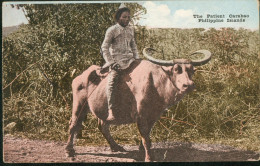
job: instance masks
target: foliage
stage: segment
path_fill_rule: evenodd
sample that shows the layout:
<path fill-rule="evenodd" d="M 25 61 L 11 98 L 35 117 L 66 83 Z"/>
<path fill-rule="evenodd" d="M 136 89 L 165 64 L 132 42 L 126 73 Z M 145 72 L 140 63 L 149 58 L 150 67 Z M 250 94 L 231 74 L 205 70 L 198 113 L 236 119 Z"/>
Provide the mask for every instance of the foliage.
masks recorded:
<path fill-rule="evenodd" d="M 8 124 L 16 124 L 14 130 L 4 130 L 8 132 L 26 135 L 26 137 L 59 140 L 66 141 L 69 120 L 71 113 L 71 90 L 70 85 L 72 80 L 90 65 L 95 64 L 100 65 L 104 62 L 98 52 L 106 29 L 113 24 L 112 15 L 117 8 L 119 4 L 91 4 L 69 5 L 59 4 L 57 5 L 29 5 L 25 7 L 30 24 L 24 25 L 16 32 L 3 39 L 3 70 L 4 104 L 3 119 L 5 128 Z M 144 46 L 150 46 L 160 51 L 156 57 L 163 59 L 186 58 L 197 58 L 188 56 L 191 52 L 201 49 L 209 49 L 213 54 L 212 60 L 206 65 L 197 68 L 194 78 L 196 90 L 187 96 L 176 105 L 166 111 L 151 132 L 152 141 L 159 141 L 178 140 L 182 141 L 221 140 L 225 143 L 236 145 L 236 141 L 244 148 L 255 150 L 259 150 L 259 141 L 260 131 L 258 126 L 259 122 L 259 100 L 259 49 L 258 45 L 259 39 L 259 32 L 242 29 L 237 30 L 224 28 L 219 30 L 213 29 L 149 29 L 136 25 L 136 38 L 140 54 Z M 97 128 L 97 122 L 95 118 L 89 115 L 83 125 L 82 135 L 86 139 L 80 139 L 78 144 L 104 144 L 104 139 Z M 135 125 L 111 126 L 112 133 L 116 140 L 122 143 L 137 144 L 141 140 Z M 133 13 L 146 12 L 137 4 L 131 3 Z M 227 141 L 232 139 L 232 143 Z"/>
<path fill-rule="evenodd" d="M 23 93 L 23 86 L 27 87 L 29 83 L 33 83 L 27 79 L 32 79 L 37 85 L 41 84 L 49 83 L 47 93 L 52 93 L 52 100 L 56 101 L 56 107 L 65 104 L 63 98 L 69 98 L 70 86 L 73 78 L 78 75 L 88 67 L 93 64 L 99 65 L 103 63 L 103 59 L 100 54 L 100 47 L 102 43 L 106 29 L 110 26 L 114 24 L 113 15 L 117 9 L 119 4 L 94 4 L 72 4 L 41 5 L 37 4 L 33 5 L 21 5 L 18 7 L 24 7 L 30 24 L 24 26 L 16 33 L 4 39 L 3 45 L 4 77 L 4 87 L 13 80 L 16 76 L 30 65 L 37 63 L 30 68 L 28 72 L 24 72 L 27 77 L 20 77 L 13 85 L 12 93 Z M 133 14 L 141 11 L 145 11 L 141 6 L 135 3 L 128 4 Z M 6 87 L 4 92 L 6 97 L 10 96 L 10 90 Z M 139 19 L 135 15 L 134 20 Z"/>
<path fill-rule="evenodd" d="M 249 36 L 245 30 L 241 29 L 237 31 L 235 29 L 231 28 L 222 28 L 222 29 L 217 31 L 212 29 L 211 28 L 212 33 L 209 34 L 210 42 L 215 45 L 215 47 L 214 52 L 216 49 L 217 53 L 219 49 L 219 53 L 220 58 L 225 60 L 226 59 L 230 62 L 235 55 L 238 54 L 243 54 L 246 52 L 242 52 L 246 49 L 244 48 L 248 48 L 248 44 Z"/>
<path fill-rule="evenodd" d="M 8 124 L 15 121 L 20 131 L 25 131 L 29 133 L 34 133 L 47 127 L 46 131 L 64 131 L 65 126 L 67 126 L 71 111 L 71 83 L 74 78 L 86 69 L 93 64 L 100 65 L 104 62 L 100 52 L 100 47 L 104 37 L 106 29 L 115 23 L 113 17 L 120 3 L 93 3 L 89 4 L 63 4 L 47 5 L 39 4 L 15 5 L 19 8 L 23 8 L 29 21 L 29 25 L 22 25 L 18 31 L 3 39 L 3 86 L 5 110 L 4 113 L 4 124 Z M 136 3 L 125 4 L 131 9 L 132 19 L 136 22 L 145 10 L 142 6 Z M 63 120 L 55 118 L 65 118 Z M 52 135 L 44 135 L 47 137 Z M 30 127 L 35 125 L 35 128 Z"/>

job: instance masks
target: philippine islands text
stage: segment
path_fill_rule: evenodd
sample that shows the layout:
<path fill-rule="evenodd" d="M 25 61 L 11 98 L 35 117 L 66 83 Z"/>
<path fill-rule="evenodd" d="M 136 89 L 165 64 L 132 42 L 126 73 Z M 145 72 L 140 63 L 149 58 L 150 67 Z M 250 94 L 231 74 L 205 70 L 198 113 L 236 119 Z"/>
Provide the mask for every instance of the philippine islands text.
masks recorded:
<path fill-rule="evenodd" d="M 207 14 L 205 18 L 203 15 L 195 14 L 194 13 L 193 18 L 198 20 L 198 22 L 204 23 L 208 22 L 207 23 L 226 22 L 246 22 L 246 21 L 249 17 L 249 15 L 245 14 L 231 14 L 227 15 L 223 14 Z"/>

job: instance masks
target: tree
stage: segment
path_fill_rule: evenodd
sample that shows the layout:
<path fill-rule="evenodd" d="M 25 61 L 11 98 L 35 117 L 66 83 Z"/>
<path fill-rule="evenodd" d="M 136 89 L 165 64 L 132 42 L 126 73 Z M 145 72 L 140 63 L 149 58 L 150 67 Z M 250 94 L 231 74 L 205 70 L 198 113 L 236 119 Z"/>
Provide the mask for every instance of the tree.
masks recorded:
<path fill-rule="evenodd" d="M 18 92 L 23 93 L 32 82 L 42 88 L 45 88 L 46 92 L 45 96 L 52 96 L 50 100 L 55 100 L 58 105 L 66 98 L 70 98 L 71 85 L 72 79 L 83 71 L 92 64 L 101 65 L 104 61 L 100 54 L 100 47 L 104 38 L 105 32 L 107 28 L 114 24 L 113 16 L 120 4 L 118 3 L 93 3 L 89 4 L 36 4 L 16 5 L 17 8 L 22 8 L 30 24 L 24 26 L 17 32 L 4 39 L 3 44 L 4 78 L 5 96 L 9 97 L 10 90 L 7 86 L 19 75 L 19 79 L 12 84 L 12 93 Z M 139 19 L 140 14 L 144 13 L 145 9 L 140 5 L 136 3 L 127 3 L 126 5 L 131 9 L 132 13 L 133 23 Z M 21 75 L 18 74 L 26 69 L 29 65 L 34 65 Z"/>

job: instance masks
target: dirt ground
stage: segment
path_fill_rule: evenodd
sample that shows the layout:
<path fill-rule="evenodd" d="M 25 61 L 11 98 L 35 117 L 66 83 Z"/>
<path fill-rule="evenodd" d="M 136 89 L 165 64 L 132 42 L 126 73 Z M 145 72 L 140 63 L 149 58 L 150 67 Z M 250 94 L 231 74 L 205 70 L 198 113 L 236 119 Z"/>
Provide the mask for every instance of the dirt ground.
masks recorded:
<path fill-rule="evenodd" d="M 14 137 L 10 135 L 5 135 L 3 138 L 3 158 L 5 163 L 56 163 L 81 162 L 85 163 L 89 162 L 93 163 L 94 162 L 142 162 L 144 159 L 144 152 L 138 152 L 138 146 L 123 145 L 127 152 L 111 152 L 109 146 L 101 146 L 97 147 L 89 146 L 75 146 L 76 154 L 76 158 L 70 158 L 66 157 L 64 148 L 65 146 L 65 142 L 60 142 L 37 140 L 32 140 Z M 155 161 L 166 162 L 201 162 L 224 161 L 258 161 L 259 157 L 259 153 L 249 151 L 245 151 L 222 145 L 198 144 L 191 143 L 171 142 L 165 142 L 163 143 L 153 143 L 152 148 L 152 156 Z"/>

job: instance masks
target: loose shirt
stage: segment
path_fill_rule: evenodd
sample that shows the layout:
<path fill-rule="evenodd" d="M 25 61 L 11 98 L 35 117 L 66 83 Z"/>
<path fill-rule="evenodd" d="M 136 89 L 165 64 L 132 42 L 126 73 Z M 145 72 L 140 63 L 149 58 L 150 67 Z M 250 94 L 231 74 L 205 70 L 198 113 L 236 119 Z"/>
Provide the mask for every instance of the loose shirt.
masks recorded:
<path fill-rule="evenodd" d="M 115 62 L 119 64 L 122 69 L 126 69 L 135 59 L 139 59 L 138 51 L 137 48 L 134 37 L 134 30 L 133 28 L 129 26 L 123 27 L 117 23 L 117 24 L 110 27 L 106 32 L 106 34 L 103 42 L 101 47 L 103 54 L 104 60 L 105 58 L 106 64 L 102 67 L 104 68 L 108 66 L 109 66 Z"/>

